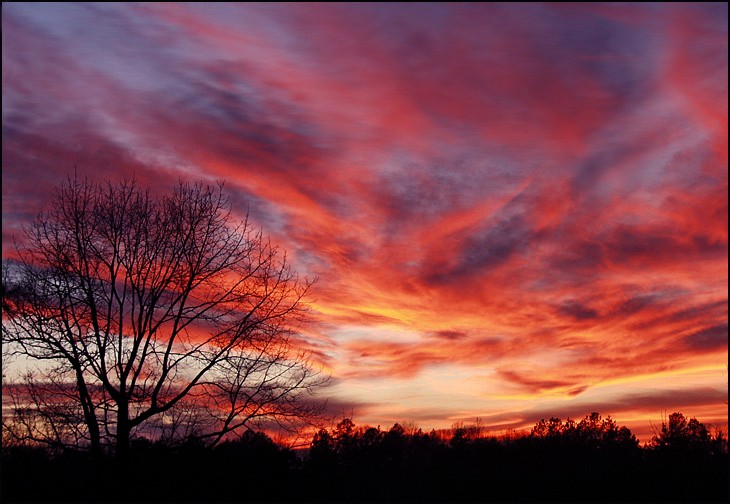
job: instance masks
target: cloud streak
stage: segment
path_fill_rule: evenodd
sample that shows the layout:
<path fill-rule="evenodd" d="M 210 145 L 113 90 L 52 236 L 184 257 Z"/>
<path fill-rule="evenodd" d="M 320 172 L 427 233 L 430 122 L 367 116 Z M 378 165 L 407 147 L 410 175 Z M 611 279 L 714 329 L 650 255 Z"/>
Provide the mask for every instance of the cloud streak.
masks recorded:
<path fill-rule="evenodd" d="M 519 397 L 534 409 L 555 393 L 576 401 L 617 376 L 638 385 L 657 373 L 711 367 L 716 382 L 727 357 L 727 7 L 717 4 L 511 5 L 507 4 L 339 5 L 189 5 L 179 4 L 43 6 L 10 3 L 3 11 L 3 254 L 12 254 L 12 239 L 45 202 L 51 189 L 70 170 L 112 180 L 130 172 L 150 187 L 168 187 L 178 178 L 225 179 L 238 215 L 246 213 L 288 251 L 298 271 L 319 278 L 312 304 L 319 357 L 341 380 L 336 392 L 351 399 L 347 380 L 388 380 L 425 391 L 441 366 L 457 366 L 468 395 L 453 411 L 500 408 L 485 397 Z M 435 396 L 423 392 L 419 408 L 430 411 Z M 655 397 L 668 397 L 672 384 L 665 384 Z M 363 391 L 364 404 L 379 400 Z"/>

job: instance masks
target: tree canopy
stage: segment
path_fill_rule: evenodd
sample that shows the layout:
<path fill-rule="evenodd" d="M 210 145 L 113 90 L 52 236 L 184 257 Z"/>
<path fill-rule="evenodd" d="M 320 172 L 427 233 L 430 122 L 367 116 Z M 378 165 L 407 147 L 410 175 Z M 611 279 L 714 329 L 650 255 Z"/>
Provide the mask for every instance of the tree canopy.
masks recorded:
<path fill-rule="evenodd" d="M 294 329 L 304 315 L 303 301 L 312 284 L 291 270 L 285 254 L 249 222 L 247 215 L 237 220 L 221 184 L 214 186 L 179 182 L 170 192 L 158 195 L 140 187 L 135 180 L 99 183 L 73 176 L 59 186 L 49 208 L 40 213 L 17 246 L 15 258 L 3 261 L 3 353 L 23 356 L 43 364 L 12 387 L 15 416 L 3 424 L 10 435 L 58 446 L 89 446 L 94 453 L 113 445 L 119 454 L 129 449 L 130 436 L 197 438 L 210 445 L 220 442 L 228 433 L 274 423 L 287 427 L 314 417 L 321 406 L 307 396 L 326 380 L 315 367 L 308 352 L 293 343 Z"/>

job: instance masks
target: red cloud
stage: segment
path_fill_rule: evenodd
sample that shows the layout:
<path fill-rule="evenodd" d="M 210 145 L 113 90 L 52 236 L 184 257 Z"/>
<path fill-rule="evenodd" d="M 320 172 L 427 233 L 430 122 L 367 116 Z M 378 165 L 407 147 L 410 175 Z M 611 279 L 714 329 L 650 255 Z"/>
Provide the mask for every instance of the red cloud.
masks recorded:
<path fill-rule="evenodd" d="M 430 369 L 449 363 L 468 370 L 491 364 L 504 394 L 564 393 L 579 398 L 596 386 L 619 375 L 627 378 L 726 362 L 727 342 L 727 23 L 721 8 L 710 5 L 579 5 L 436 5 L 417 13 L 392 4 L 382 10 L 366 5 L 321 5 L 301 7 L 154 5 L 109 7 L 116 16 L 100 17 L 92 8 L 74 6 L 50 24 L 39 8 L 17 5 L 3 10 L 3 34 L 14 49 L 4 57 L 3 198 L 3 251 L 12 251 L 11 237 L 43 204 L 50 189 L 71 169 L 104 179 L 133 173 L 148 186 L 168 186 L 180 178 L 225 179 L 238 213 L 246 212 L 285 248 L 299 271 L 319 278 L 311 308 L 319 321 L 302 341 L 314 346 L 318 360 L 349 378 L 418 379 Z M 349 325 L 363 330 L 356 338 L 344 336 Z M 380 331 L 395 330 L 394 340 L 384 343 Z"/>

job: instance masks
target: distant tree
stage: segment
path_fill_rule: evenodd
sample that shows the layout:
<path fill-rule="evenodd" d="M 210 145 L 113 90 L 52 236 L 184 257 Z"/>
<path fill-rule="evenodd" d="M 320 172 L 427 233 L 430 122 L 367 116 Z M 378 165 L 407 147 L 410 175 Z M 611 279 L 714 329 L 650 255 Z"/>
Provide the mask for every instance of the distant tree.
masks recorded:
<path fill-rule="evenodd" d="M 544 438 L 568 440 L 581 443 L 596 448 L 603 446 L 615 446 L 638 447 L 638 441 L 628 428 L 624 426 L 619 427 L 617 423 L 609 416 L 603 419 L 598 412 L 592 412 L 577 423 L 570 419 L 565 422 L 557 418 L 542 419 L 536 423 L 529 436 L 533 438 Z"/>
<path fill-rule="evenodd" d="M 481 418 L 477 418 L 473 424 L 469 424 L 462 421 L 456 422 L 452 425 L 451 431 L 452 433 L 450 444 L 458 444 L 467 441 L 472 441 L 481 438 L 485 432 L 485 428 L 482 422 Z"/>
<path fill-rule="evenodd" d="M 338 422 L 334 430 L 334 437 L 339 441 L 344 441 L 348 440 L 354 436 L 356 427 L 353 421 L 349 418 L 344 418 L 339 422 Z"/>
<path fill-rule="evenodd" d="M 374 445 L 379 442 L 382 438 L 382 433 L 379 428 L 371 427 L 367 427 L 362 433 L 360 437 L 360 444 L 365 447 L 369 447 Z"/>
<path fill-rule="evenodd" d="M 314 456 L 318 456 L 321 454 L 324 456 L 332 452 L 335 445 L 335 441 L 326 429 L 321 429 L 314 435 L 309 453 Z"/>
<path fill-rule="evenodd" d="M 542 419 L 537 422 L 530 432 L 530 436 L 538 438 L 557 437 L 562 435 L 564 431 L 564 425 L 561 419 L 552 417 L 548 420 Z"/>
<path fill-rule="evenodd" d="M 288 428 L 314 417 L 320 406 L 305 397 L 325 381 L 310 361 L 309 354 L 292 343 L 292 328 L 303 316 L 302 301 L 312 283 L 300 280 L 287 263 L 286 256 L 246 220 L 235 221 L 221 183 L 218 187 L 180 183 L 169 193 L 156 197 L 133 181 L 99 184 L 74 177 L 60 185 L 50 207 L 38 215 L 18 247 L 16 259 L 4 261 L 2 284 L 2 333 L 3 351 L 42 362 L 32 381 L 16 388 L 16 411 L 25 413 L 25 432 L 22 418 L 14 424 L 16 435 L 47 442 L 55 428 L 50 416 L 62 396 L 73 414 L 67 417 L 69 424 L 83 426 L 74 439 L 86 442 L 93 452 L 99 453 L 104 445 L 113 445 L 120 456 L 127 452 L 134 432 L 151 432 L 157 418 L 162 429 L 177 426 L 213 446 L 229 433 L 275 422 Z"/>
<path fill-rule="evenodd" d="M 713 438 L 706 426 L 695 418 L 688 419 L 680 412 L 671 413 L 667 421 L 663 421 L 660 431 L 655 434 L 652 439 L 652 445 L 661 450 L 668 450 L 684 452 L 702 450 L 708 450 L 713 443 Z M 721 440 L 722 438 L 722 433 L 718 433 Z"/>

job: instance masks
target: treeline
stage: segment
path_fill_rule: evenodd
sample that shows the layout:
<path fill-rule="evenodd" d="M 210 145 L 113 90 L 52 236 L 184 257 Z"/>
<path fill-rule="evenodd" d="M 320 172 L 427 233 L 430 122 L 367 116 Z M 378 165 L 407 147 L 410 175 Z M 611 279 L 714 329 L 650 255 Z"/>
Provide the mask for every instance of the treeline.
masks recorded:
<path fill-rule="evenodd" d="M 344 419 L 331 429 L 317 432 L 308 450 L 296 451 L 278 445 L 264 434 L 247 431 L 241 438 L 208 448 L 193 442 L 171 446 L 139 439 L 133 441 L 129 460 L 122 468 L 114 457 L 93 460 L 87 453 L 69 451 L 52 455 L 37 446 L 3 446 L 3 500 L 144 501 L 164 500 L 181 501 L 304 501 L 321 500 L 502 501 L 599 500 L 726 501 L 728 496 L 728 439 L 721 433 L 711 434 L 703 423 L 675 412 L 664 422 L 650 443 L 642 447 L 628 428 L 618 426 L 614 420 L 592 413 L 579 422 L 554 418 L 538 422 L 529 435 L 493 437 L 484 435 L 481 426 L 456 426 L 449 437 L 435 431 L 427 433 L 397 424 L 388 430 L 357 426 L 349 419 Z"/>

